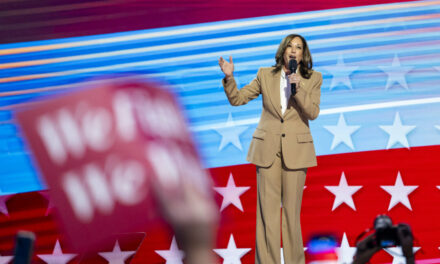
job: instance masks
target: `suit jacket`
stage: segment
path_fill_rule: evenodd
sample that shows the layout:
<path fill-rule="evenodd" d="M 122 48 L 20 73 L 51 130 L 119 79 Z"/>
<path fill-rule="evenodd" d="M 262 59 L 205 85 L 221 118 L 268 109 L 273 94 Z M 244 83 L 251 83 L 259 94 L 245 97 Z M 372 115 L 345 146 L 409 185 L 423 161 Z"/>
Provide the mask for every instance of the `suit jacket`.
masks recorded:
<path fill-rule="evenodd" d="M 243 87 L 239 90 L 234 79 L 232 78 L 228 80 L 223 79 L 223 84 L 225 92 L 231 105 L 236 106 L 245 104 L 251 100 L 256 98 L 261 94 L 262 96 L 263 108 L 259 123 L 255 131 L 248 151 L 247 160 L 256 165 L 262 167 L 269 167 L 273 162 L 278 151 L 281 150 L 284 163 L 288 169 L 296 169 L 317 166 L 316 156 L 312 137 L 309 127 L 309 121 L 317 118 L 320 110 L 319 106 L 320 102 L 320 89 L 322 82 L 322 77 L 321 73 L 314 71 L 308 80 L 300 76 L 300 88 L 295 96 L 291 96 L 288 102 L 287 108 L 284 114 L 281 113 L 280 92 L 280 78 L 281 70 L 275 73 L 271 72 L 275 67 L 269 67 L 267 68 L 260 68 L 255 79 L 249 84 Z"/>

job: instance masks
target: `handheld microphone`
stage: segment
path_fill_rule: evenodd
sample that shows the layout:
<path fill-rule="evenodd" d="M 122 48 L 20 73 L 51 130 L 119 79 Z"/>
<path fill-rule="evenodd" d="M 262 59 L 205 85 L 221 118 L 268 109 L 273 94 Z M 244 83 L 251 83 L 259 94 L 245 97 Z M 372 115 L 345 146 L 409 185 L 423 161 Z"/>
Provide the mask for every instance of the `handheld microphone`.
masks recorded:
<path fill-rule="evenodd" d="M 291 73 L 292 74 L 296 72 L 297 68 L 298 65 L 296 60 L 295 59 L 291 59 L 289 62 L 289 69 Z M 297 84 L 293 83 L 291 85 L 291 94 L 293 97 L 296 93 L 296 85 Z"/>

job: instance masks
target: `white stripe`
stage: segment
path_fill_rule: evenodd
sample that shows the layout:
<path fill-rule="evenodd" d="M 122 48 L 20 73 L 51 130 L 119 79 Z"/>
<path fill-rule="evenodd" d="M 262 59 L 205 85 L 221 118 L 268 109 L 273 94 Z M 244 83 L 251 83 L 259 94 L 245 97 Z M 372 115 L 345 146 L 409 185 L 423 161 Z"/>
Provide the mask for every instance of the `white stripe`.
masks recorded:
<path fill-rule="evenodd" d="M 39 60 L 42 64 L 55 63 L 92 59 L 115 56 L 146 53 L 156 51 L 178 51 L 177 49 L 187 48 L 187 49 L 216 44 L 226 43 L 229 44 L 241 44 L 245 38 L 247 43 L 250 39 L 259 39 L 271 37 L 281 36 L 300 31 L 294 29 L 290 30 L 286 30 L 237 36 L 188 42 L 147 47 L 115 51 L 73 56 L 55 58 L 51 59 L 33 60 L 16 62 L 19 63 L 23 63 L 25 68 L 27 63 L 37 62 L 37 65 L 40 65 Z M 407 37 L 410 33 L 412 38 L 416 38 L 418 34 L 429 34 L 426 32 L 437 32 L 439 28 L 435 27 L 428 30 L 426 28 L 409 30 L 404 30 L 397 32 L 391 32 L 373 33 L 360 35 L 331 38 L 309 41 L 309 46 L 335 42 L 339 43 L 341 42 L 354 41 L 358 42 L 363 39 L 398 36 Z M 351 29 L 354 25 L 351 23 L 339 25 Z M 0 65 L 4 67 L 8 68 L 8 65 L 13 65 L 17 63 L 5 63 Z M 313 28 L 306 28 L 305 32 L 311 32 Z M 373 21 L 375 25 L 378 23 L 382 24 L 383 20 L 378 22 Z"/>
<path fill-rule="evenodd" d="M 321 110 L 320 115 L 326 115 L 338 113 L 342 113 L 360 111 L 379 109 L 397 107 L 406 106 L 419 105 L 436 103 L 440 103 L 440 97 L 436 97 L 432 98 L 428 98 L 408 100 L 396 101 L 380 103 L 368 104 L 355 106 L 341 107 Z"/>
<path fill-rule="evenodd" d="M 279 45 L 270 45 L 266 46 L 262 46 L 253 48 L 240 49 L 218 52 L 207 53 L 195 55 L 191 55 L 153 60 L 127 63 L 106 66 L 87 68 L 58 72 L 52 72 L 40 74 L 35 74 L 37 79 L 78 74 L 85 73 L 89 73 L 103 71 L 111 71 L 126 68 L 152 66 L 160 66 L 164 64 L 172 63 L 176 66 L 183 65 L 190 63 L 207 61 L 207 59 L 217 58 L 223 55 L 227 52 L 230 55 L 254 54 L 258 52 L 264 53 L 265 52 L 273 53 L 272 51 L 277 49 Z M 366 48 L 346 49 L 344 51 L 345 58 L 347 54 L 355 53 L 361 56 L 366 55 L 361 52 L 371 51 L 371 47 Z M 340 51 L 332 51 L 328 52 L 316 52 L 313 57 L 319 57 L 322 59 L 326 56 L 333 57 L 336 55 L 340 54 Z M 373 54 L 384 54 L 392 53 L 396 50 L 393 48 L 404 44 L 396 44 L 392 45 L 386 45 L 387 49 L 378 51 Z M 243 65 L 249 64 L 250 65 L 254 65 L 260 62 L 268 63 L 268 65 L 273 63 L 273 58 L 268 59 L 243 63 Z M 425 50 L 429 48 L 429 45 L 423 45 L 420 41 L 418 47 L 411 47 L 411 51 L 420 50 Z M 26 75 L 22 76 L 17 76 L 2 78 L 0 78 L 0 83 L 6 79 L 18 77 L 31 77 L 35 75 Z M 216 65 L 215 67 L 201 67 L 193 70 L 199 71 L 206 68 L 209 69 L 213 68 L 218 69 Z M 235 67 L 239 67 L 242 63 L 235 63 Z M 377 46 L 374 48 L 378 49 L 381 47 Z M 350 56 L 350 58 L 354 58 L 357 56 Z M 178 72 L 174 72 L 174 74 L 178 74 Z"/>
<path fill-rule="evenodd" d="M 18 76 L 8 77 L 4 78 L 0 78 L 0 83 L 11 78 L 16 78 L 21 77 L 32 78 L 33 76 L 37 79 L 53 77 L 95 72 L 104 71 L 111 71 L 119 69 L 154 65 L 159 66 L 162 64 L 173 63 L 174 66 L 178 65 L 177 62 L 183 62 L 184 65 L 186 62 L 193 63 L 195 59 L 212 59 L 213 57 L 217 59 L 220 56 L 224 54 L 220 52 L 214 52 L 212 53 L 206 53 L 199 55 L 191 55 L 179 57 L 161 59 L 146 61 L 135 62 L 119 64 L 107 66 L 96 67 L 79 69 L 59 72 L 52 72 L 39 74 Z M 270 45 L 272 46 L 255 47 L 257 48 L 246 49 L 246 52 L 252 52 L 263 51 L 269 48 L 275 49 L 279 45 Z M 242 50 L 236 50 L 229 53 L 232 54 L 238 54 L 244 51 Z"/>
<path fill-rule="evenodd" d="M 369 110 L 380 109 L 405 106 L 420 105 L 425 104 L 440 103 L 440 97 L 436 97 L 432 98 L 426 98 L 422 99 L 406 100 L 389 102 L 369 104 L 353 106 L 341 107 L 326 109 L 320 111 L 320 115 L 326 115 L 343 113 Z M 226 127 L 226 123 L 218 123 L 214 124 L 206 125 L 191 127 L 192 131 L 196 132 L 222 128 Z M 253 118 L 247 119 L 234 121 L 235 126 L 248 125 L 253 125 L 259 123 L 259 118 Z"/>
<path fill-rule="evenodd" d="M 299 14 L 293 14 L 289 16 L 285 16 L 272 18 L 265 18 L 248 21 L 242 21 L 217 25 L 204 26 L 200 26 L 192 28 L 186 28 L 166 31 L 146 33 L 127 36 L 123 36 L 100 39 L 74 42 L 69 43 L 49 44 L 42 45 L 39 47 L 50 46 L 61 46 L 58 48 L 77 47 L 82 46 L 103 44 L 128 41 L 164 37 L 175 35 L 188 34 L 206 32 L 211 32 L 217 30 L 221 30 L 256 26 L 261 25 L 266 25 L 272 23 L 277 23 L 290 22 L 299 20 L 316 18 L 359 13 L 378 11 L 409 8 L 427 6 L 434 6 L 440 3 L 440 1 L 429 1 L 425 2 L 403 3 L 396 4 L 372 6 L 362 7 L 354 9 L 340 9 L 328 11 Z M 22 49 L 20 48 L 13 48 L 7 50 Z"/>
<path fill-rule="evenodd" d="M 96 67 L 82 69 L 72 70 L 60 72 L 52 72 L 41 74 L 36 74 L 38 79 L 43 78 L 59 76 L 63 76 L 77 74 L 94 72 L 101 71 L 109 71 L 124 68 L 144 66 L 159 64 L 174 63 L 175 66 L 177 62 L 183 62 L 183 64 L 188 61 L 192 63 L 196 60 L 211 58 L 217 58 L 227 52 L 231 55 L 240 54 L 251 54 L 257 52 L 262 52 L 276 49 L 279 45 L 269 45 L 267 46 L 261 46 L 253 48 L 238 49 L 234 50 L 218 52 L 207 53 L 194 55 L 190 55 L 178 57 L 168 58 L 146 61 L 128 63 L 112 65 L 108 66 Z M 367 51 L 371 50 L 371 48 L 358 48 L 356 49 L 348 49 L 344 50 L 344 55 L 352 52 Z M 341 53 L 338 51 L 330 51 L 332 52 L 315 53 L 315 57 L 318 55 L 323 56 L 327 56 Z M 420 49 L 425 49 L 428 47 L 425 45 L 420 45 Z M 0 78 L 0 82 L 8 79 L 12 77 L 7 77 L 5 78 Z M 392 50 L 393 45 L 387 45 L 388 50 Z M 28 75 L 25 77 L 31 77 L 34 75 Z M 412 47 L 410 48 L 413 50 L 416 48 Z M 402 44 L 396 44 L 397 46 Z M 13 76 L 16 77 L 21 77 L 19 76 Z"/>

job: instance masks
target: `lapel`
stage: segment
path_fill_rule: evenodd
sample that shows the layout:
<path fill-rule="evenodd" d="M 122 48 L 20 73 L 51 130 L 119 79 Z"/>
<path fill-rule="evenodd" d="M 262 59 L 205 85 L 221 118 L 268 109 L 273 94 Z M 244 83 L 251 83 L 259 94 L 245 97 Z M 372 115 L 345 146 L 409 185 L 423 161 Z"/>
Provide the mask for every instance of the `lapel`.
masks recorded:
<path fill-rule="evenodd" d="M 281 112 L 280 85 L 281 70 L 274 74 L 270 73 L 270 79 L 269 77 L 270 82 L 268 87 L 269 92 L 269 96 L 271 100 L 273 106 L 280 117 L 282 117 L 283 116 Z"/>

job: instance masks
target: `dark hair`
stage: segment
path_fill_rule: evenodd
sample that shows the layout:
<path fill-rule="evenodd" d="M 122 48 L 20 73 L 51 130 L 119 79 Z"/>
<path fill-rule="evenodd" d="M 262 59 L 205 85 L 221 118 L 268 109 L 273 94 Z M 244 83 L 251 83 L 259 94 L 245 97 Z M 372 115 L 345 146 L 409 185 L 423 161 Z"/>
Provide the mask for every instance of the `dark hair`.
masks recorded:
<path fill-rule="evenodd" d="M 313 62 L 312 61 L 312 57 L 305 38 L 300 35 L 296 34 L 290 34 L 283 39 L 280 44 L 276 53 L 275 58 L 276 64 L 272 66 L 276 68 L 272 71 L 274 73 L 282 69 L 283 65 L 285 65 L 284 57 L 284 53 L 286 49 L 290 43 L 295 37 L 299 37 L 302 41 L 303 45 L 303 56 L 302 60 L 299 64 L 299 69 L 300 73 L 304 78 L 309 79 L 312 73 Z"/>

